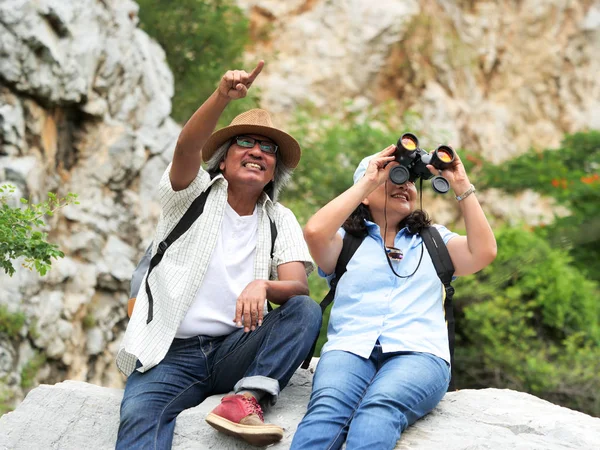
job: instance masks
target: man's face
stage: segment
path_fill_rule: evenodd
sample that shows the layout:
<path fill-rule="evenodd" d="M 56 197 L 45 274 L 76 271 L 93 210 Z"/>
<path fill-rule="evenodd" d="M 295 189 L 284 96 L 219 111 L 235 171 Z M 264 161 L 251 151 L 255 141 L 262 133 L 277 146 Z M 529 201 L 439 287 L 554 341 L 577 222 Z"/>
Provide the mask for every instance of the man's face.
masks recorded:
<path fill-rule="evenodd" d="M 245 185 L 262 189 L 274 178 L 276 163 L 276 153 L 269 153 L 264 151 L 259 148 L 259 141 L 274 143 L 269 138 L 259 135 L 250 134 L 243 137 L 252 138 L 257 140 L 251 148 L 249 148 L 239 145 L 235 139 L 227 152 L 225 159 L 220 164 L 220 168 L 224 176 L 231 185 Z"/>

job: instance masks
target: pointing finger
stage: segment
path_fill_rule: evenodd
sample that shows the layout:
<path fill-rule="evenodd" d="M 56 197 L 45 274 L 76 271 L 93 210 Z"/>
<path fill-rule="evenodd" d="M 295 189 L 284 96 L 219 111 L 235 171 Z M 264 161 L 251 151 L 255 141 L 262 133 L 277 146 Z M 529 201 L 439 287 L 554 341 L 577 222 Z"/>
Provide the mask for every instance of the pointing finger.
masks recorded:
<path fill-rule="evenodd" d="M 252 83 L 261 72 L 264 66 L 264 60 L 260 60 L 256 67 L 254 69 L 249 76 L 248 81 L 250 83 Z"/>

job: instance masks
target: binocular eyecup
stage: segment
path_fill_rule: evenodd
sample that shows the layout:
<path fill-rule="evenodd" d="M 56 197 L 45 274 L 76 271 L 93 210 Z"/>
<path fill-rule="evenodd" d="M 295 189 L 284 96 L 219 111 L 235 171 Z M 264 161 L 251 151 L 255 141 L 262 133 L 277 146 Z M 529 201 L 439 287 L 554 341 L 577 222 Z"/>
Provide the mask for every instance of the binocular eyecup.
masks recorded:
<path fill-rule="evenodd" d="M 450 188 L 449 182 L 441 176 L 435 176 L 427 169 L 426 165 L 431 165 L 438 170 L 442 170 L 450 167 L 455 158 L 455 152 L 450 146 L 444 145 L 440 145 L 430 154 L 419 148 L 418 138 L 413 133 L 405 133 L 400 138 L 397 143 L 395 155 L 395 160 L 400 164 L 391 169 L 389 176 L 391 181 L 396 184 L 403 184 L 410 180 L 414 182 L 417 178 L 432 179 L 432 188 L 439 193 L 446 193 Z"/>

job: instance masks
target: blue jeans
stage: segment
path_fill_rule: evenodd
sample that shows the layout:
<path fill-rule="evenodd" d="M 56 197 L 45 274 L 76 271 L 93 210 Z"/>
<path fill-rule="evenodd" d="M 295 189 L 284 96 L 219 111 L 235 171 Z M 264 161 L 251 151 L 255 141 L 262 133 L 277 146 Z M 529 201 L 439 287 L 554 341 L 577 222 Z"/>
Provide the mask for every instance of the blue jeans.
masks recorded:
<path fill-rule="evenodd" d="M 439 402 L 447 391 L 450 375 L 449 365 L 442 359 L 426 353 L 402 352 L 384 354 L 377 344 L 368 360 L 348 352 L 332 350 L 321 356 L 313 381 L 313 388 L 306 414 L 299 425 L 290 449 L 328 450 L 341 448 L 345 440 L 347 450 L 363 449 L 374 450 L 394 449 L 402 432 L 411 424 L 431 411 Z"/>
<path fill-rule="evenodd" d="M 199 336 L 186 339 L 175 339 L 163 361 L 145 373 L 135 371 L 128 377 L 121 405 L 119 427 L 116 448 L 129 450 L 138 449 L 171 449 L 176 417 L 183 410 L 196 406 L 211 395 L 246 389 L 264 391 L 272 404 L 308 353 L 320 329 L 321 313 L 319 305 L 308 296 L 298 296 L 290 299 L 283 305 L 266 315 L 262 325 L 252 332 L 245 333 L 240 329 L 227 336 L 217 337 Z"/>

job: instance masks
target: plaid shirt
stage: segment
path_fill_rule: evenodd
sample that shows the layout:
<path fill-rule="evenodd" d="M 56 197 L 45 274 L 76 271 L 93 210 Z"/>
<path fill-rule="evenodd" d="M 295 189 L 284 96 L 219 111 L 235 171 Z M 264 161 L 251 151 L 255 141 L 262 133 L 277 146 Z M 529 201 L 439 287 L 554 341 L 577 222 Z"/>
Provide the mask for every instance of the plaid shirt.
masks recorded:
<path fill-rule="evenodd" d="M 185 190 L 173 191 L 169 176 L 170 164 L 160 181 L 159 194 L 162 211 L 157 227 L 152 253 L 156 253 L 158 244 L 167 237 L 194 200 L 211 185 L 213 186 L 206 202 L 203 214 L 196 220 L 189 230 L 170 246 L 159 265 L 154 268 L 149 278 L 149 283 L 154 299 L 154 317 L 150 323 L 146 324 L 148 312 L 148 298 L 144 288 L 140 289 L 134 309 L 116 359 L 117 366 L 126 375 L 132 374 L 138 359 L 142 365 L 137 371 L 144 372 L 161 362 L 168 350 L 179 326 L 201 286 L 218 237 L 227 201 L 227 182 L 221 174 L 211 180 L 209 174 L 201 168 L 196 178 Z M 277 279 L 277 267 L 281 264 L 294 261 L 303 262 L 308 276 L 314 268 L 300 225 L 292 212 L 278 203 L 273 203 L 264 192 L 258 202 L 258 233 L 254 271 L 254 279 Z M 278 232 L 272 261 L 270 257 L 271 246 L 269 217 L 274 221 Z M 141 286 L 145 286 L 145 276 Z"/>

